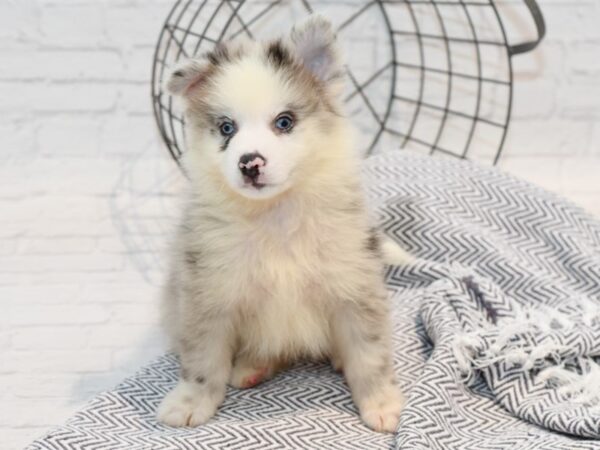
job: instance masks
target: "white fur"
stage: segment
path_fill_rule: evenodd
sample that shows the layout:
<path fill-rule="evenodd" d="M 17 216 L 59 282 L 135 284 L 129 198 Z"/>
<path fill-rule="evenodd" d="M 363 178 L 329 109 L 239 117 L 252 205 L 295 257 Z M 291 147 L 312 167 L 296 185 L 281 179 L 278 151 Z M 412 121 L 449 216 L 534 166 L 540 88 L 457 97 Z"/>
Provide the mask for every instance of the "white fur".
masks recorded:
<path fill-rule="evenodd" d="M 364 421 L 375 430 L 394 432 L 403 402 L 393 371 L 387 299 L 382 277 L 382 261 L 366 215 L 360 184 L 359 162 L 352 147 L 352 133 L 345 119 L 334 111 L 335 88 L 322 80 L 314 84 L 308 71 L 291 80 L 264 60 L 265 48 L 257 44 L 212 76 L 199 101 L 194 87 L 179 86 L 188 101 L 188 150 L 184 164 L 191 180 L 182 227 L 176 239 L 170 280 L 165 291 L 164 320 L 182 362 L 182 381 L 165 399 L 158 413 L 159 420 L 172 425 L 196 425 L 208 420 L 225 394 L 226 381 L 237 387 L 249 387 L 275 374 L 276 370 L 299 358 L 332 358 L 344 372 Z M 239 129 L 225 150 L 221 150 L 222 138 L 194 116 L 196 100 L 235 120 Z M 260 175 L 267 186 L 259 190 L 245 184 L 239 170 L 240 155 L 257 151 L 268 160 Z M 277 133 L 271 126 L 276 115 L 306 101 L 310 96 L 316 106 L 300 115 L 291 133 Z M 315 27 L 330 26 L 320 20 L 294 31 L 306 55 L 330 30 L 315 31 Z M 187 79 L 199 79 L 188 73 Z M 303 37 L 303 29 L 311 34 Z"/>

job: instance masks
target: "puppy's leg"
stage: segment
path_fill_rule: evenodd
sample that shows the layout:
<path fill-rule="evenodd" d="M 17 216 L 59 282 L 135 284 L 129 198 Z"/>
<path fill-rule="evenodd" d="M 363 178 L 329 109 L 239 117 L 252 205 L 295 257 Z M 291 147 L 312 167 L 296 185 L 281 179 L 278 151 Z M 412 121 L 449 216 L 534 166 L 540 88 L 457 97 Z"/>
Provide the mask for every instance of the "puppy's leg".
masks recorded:
<path fill-rule="evenodd" d="M 334 351 L 331 355 L 330 358 L 330 362 L 332 367 L 336 372 L 343 373 L 343 364 L 342 359 L 338 352 Z"/>
<path fill-rule="evenodd" d="M 376 431 L 395 432 L 404 400 L 398 387 L 393 370 L 391 351 L 391 342 L 387 312 L 387 301 L 384 291 L 375 296 L 358 299 L 354 302 L 346 303 L 337 311 L 333 320 L 334 345 L 336 349 L 336 357 L 341 360 L 345 376 L 362 419 L 368 426 Z"/>
<path fill-rule="evenodd" d="M 174 426 L 195 426 L 205 423 L 214 415 L 224 398 L 226 389 L 226 385 L 231 369 L 232 352 L 231 347 L 231 330 L 228 322 L 222 318 L 212 318 L 185 328 L 190 332 L 180 341 L 181 377 L 177 385 L 163 400 L 159 407 L 157 415 L 160 422 Z"/>
<path fill-rule="evenodd" d="M 258 364 L 244 355 L 238 355 L 234 362 L 230 377 L 229 384 L 234 387 L 239 388 L 251 388 L 264 381 L 273 377 L 277 369 L 276 365 L 273 363 Z"/>

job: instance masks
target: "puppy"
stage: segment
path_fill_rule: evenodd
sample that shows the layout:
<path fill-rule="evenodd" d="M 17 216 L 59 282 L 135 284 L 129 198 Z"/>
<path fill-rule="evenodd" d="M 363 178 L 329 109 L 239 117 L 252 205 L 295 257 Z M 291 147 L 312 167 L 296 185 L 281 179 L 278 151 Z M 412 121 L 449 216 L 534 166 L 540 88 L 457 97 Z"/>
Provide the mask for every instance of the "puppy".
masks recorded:
<path fill-rule="evenodd" d="M 187 151 L 184 166 L 190 180 L 183 220 L 177 233 L 170 276 L 164 297 L 163 319 L 181 363 L 181 377 L 176 387 L 162 400 L 157 419 L 172 426 L 197 426 L 211 419 L 224 399 L 227 383 L 238 388 L 249 388 L 274 375 L 277 370 L 299 358 L 330 359 L 335 368 L 343 371 L 363 421 L 376 431 L 394 432 L 404 402 L 393 372 L 387 296 L 382 277 L 382 248 L 368 221 L 360 180 L 360 159 L 353 147 L 352 130 L 340 111 L 342 69 L 337 54 L 331 25 L 324 19 L 314 16 L 284 39 L 264 43 L 226 44 L 177 68 L 168 79 L 168 91 L 185 99 Z"/>

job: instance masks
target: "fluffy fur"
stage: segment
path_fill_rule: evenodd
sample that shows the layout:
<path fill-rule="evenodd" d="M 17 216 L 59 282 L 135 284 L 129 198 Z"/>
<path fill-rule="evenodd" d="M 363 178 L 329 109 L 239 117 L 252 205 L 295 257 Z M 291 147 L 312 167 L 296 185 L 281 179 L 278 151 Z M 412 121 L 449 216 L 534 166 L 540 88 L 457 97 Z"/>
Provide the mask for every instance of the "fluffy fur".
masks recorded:
<path fill-rule="evenodd" d="M 288 39 L 267 43 L 228 44 L 199 59 L 188 62 L 175 70 L 167 84 L 172 93 L 183 96 L 186 106 L 188 146 L 185 167 L 191 181 L 183 219 L 176 238 L 172 268 L 164 299 L 163 320 L 181 360 L 181 380 L 159 405 L 158 420 L 174 426 L 198 425 L 210 420 L 223 400 L 227 382 L 236 387 L 251 387 L 298 358 L 330 359 L 335 367 L 343 371 L 365 424 L 378 431 L 395 431 L 403 401 L 393 372 L 387 299 L 382 274 L 382 248 L 368 221 L 360 183 L 359 159 L 352 146 L 352 132 L 338 108 L 340 70 L 331 26 L 318 16 L 293 31 Z M 256 153 L 266 162 L 256 179 L 249 180 L 239 169 L 242 156 Z M 292 128 L 282 131 L 275 121 L 284 112 L 294 120 Z M 225 136 L 222 128 L 225 121 L 234 125 L 235 133 Z"/>

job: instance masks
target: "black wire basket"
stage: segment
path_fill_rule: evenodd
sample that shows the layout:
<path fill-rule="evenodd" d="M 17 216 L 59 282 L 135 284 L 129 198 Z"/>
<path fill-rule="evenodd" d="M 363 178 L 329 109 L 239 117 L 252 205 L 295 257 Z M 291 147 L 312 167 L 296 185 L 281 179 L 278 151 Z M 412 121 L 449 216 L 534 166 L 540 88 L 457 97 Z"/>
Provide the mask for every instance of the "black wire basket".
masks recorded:
<path fill-rule="evenodd" d="M 170 95 L 163 90 L 164 77 L 177 61 L 209 50 L 218 42 L 244 37 L 255 39 L 287 33 L 293 24 L 312 12 L 322 13 L 333 21 L 346 63 L 347 91 L 344 95 L 347 112 L 361 132 L 360 148 L 365 155 L 409 146 L 417 150 L 497 163 L 502 153 L 511 115 L 513 92 L 512 57 L 535 49 L 546 33 L 542 14 L 535 0 L 523 0 L 523 5 L 533 18 L 537 33 L 536 40 L 511 45 L 500 6 L 492 0 L 361 0 L 328 1 L 288 0 L 177 0 L 166 19 L 156 46 L 152 75 L 152 98 L 155 117 L 162 137 L 174 160 L 178 163 L 185 147 L 184 118 L 181 109 Z"/>

